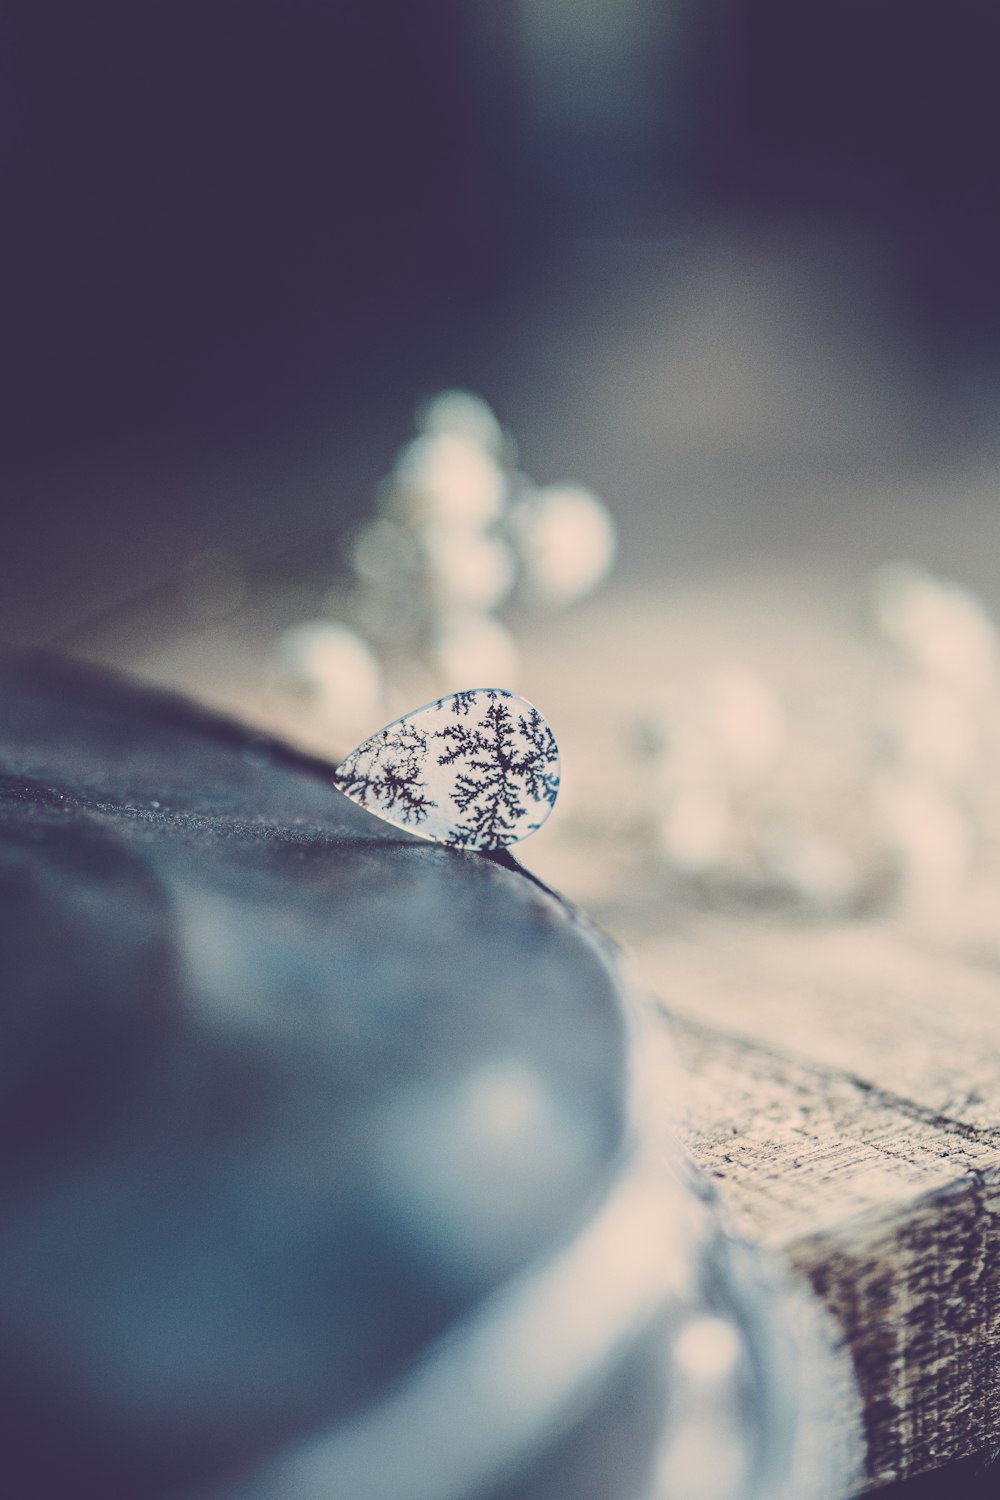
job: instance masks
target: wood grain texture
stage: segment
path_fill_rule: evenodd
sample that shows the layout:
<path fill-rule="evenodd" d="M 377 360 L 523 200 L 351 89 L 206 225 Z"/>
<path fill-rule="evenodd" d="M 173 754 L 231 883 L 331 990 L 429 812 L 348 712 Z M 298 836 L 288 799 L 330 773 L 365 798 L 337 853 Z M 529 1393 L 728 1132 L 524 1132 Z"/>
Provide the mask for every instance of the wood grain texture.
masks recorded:
<path fill-rule="evenodd" d="M 953 986 L 937 1009 L 938 1038 L 921 1029 L 919 995 L 904 1028 L 882 981 L 892 941 L 888 935 L 862 931 L 854 969 L 844 946 L 839 967 L 823 960 L 823 941 L 802 944 L 797 986 L 788 947 L 725 932 L 719 924 L 712 943 L 688 937 L 637 945 L 636 970 L 670 996 L 670 1022 L 687 1080 L 681 1127 L 694 1158 L 714 1177 L 750 1232 L 779 1252 L 810 1283 L 837 1319 L 852 1354 L 864 1400 L 868 1479 L 872 1488 L 998 1446 L 1000 1397 L 1000 1144 L 1000 1088 L 987 1093 L 992 1041 L 999 1019 L 990 1015 L 981 974 L 970 976 L 966 992 Z M 985 1038 L 975 1047 L 970 1033 L 978 996 Z M 765 959 L 774 951 L 781 957 L 782 984 L 775 983 Z M 867 968 L 873 948 L 882 955 L 874 977 Z M 909 987 L 899 981 L 898 1005 L 904 1006 Z M 902 975 L 926 973 L 903 962 Z"/>
<path fill-rule="evenodd" d="M 648 936 L 640 931 L 633 945 L 638 979 L 664 996 L 672 1011 L 848 1075 L 955 1124 L 982 1130 L 1000 1127 L 1000 927 L 995 906 L 988 921 L 978 922 L 967 942 L 951 931 L 936 936 L 922 928 L 887 921 L 830 924 L 740 920 L 717 915 L 691 916 L 668 935 Z"/>

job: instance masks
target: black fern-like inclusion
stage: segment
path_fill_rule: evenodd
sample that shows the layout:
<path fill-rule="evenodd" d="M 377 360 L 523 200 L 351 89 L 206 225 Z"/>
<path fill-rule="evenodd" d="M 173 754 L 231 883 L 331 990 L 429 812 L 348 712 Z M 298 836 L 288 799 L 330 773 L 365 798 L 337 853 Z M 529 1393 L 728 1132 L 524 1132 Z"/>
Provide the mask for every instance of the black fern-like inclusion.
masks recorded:
<path fill-rule="evenodd" d="M 402 723 L 382 730 L 365 753 L 365 761 L 369 767 L 375 766 L 375 772 L 361 770 L 361 757 L 351 765 L 349 759 L 337 774 L 337 784 L 363 806 L 374 803 L 377 808 L 393 811 L 407 824 L 419 825 L 438 804 L 428 796 L 422 772 L 427 756 L 427 735 L 411 724 Z"/>
<path fill-rule="evenodd" d="M 536 709 L 515 718 L 508 704 L 511 695 L 500 690 L 486 690 L 489 707 L 477 723 L 455 722 L 435 732 L 434 738 L 448 743 L 438 760 L 439 766 L 459 766 L 452 795 L 461 818 L 451 828 L 446 842 L 455 847 L 497 848 L 514 841 L 518 821 L 526 816 L 525 798 L 553 806 L 558 790 L 558 752 L 553 736 Z M 457 719 L 467 718 L 474 694 L 456 694 L 451 705 Z M 531 832 L 540 826 L 542 818 L 528 825 Z"/>
<path fill-rule="evenodd" d="M 479 695 L 479 689 L 458 691 L 450 696 L 451 713 L 467 717 L 470 711 L 475 705 L 476 700 Z M 438 699 L 436 706 L 439 710 L 443 709 L 446 699 Z"/>
<path fill-rule="evenodd" d="M 541 827 L 557 797 L 559 782 L 558 750 L 552 732 L 538 711 L 523 699 L 503 689 L 475 689 L 448 695 L 377 732 L 343 761 L 334 781 L 350 798 L 393 823 L 457 848 L 496 849 L 510 844 Z"/>

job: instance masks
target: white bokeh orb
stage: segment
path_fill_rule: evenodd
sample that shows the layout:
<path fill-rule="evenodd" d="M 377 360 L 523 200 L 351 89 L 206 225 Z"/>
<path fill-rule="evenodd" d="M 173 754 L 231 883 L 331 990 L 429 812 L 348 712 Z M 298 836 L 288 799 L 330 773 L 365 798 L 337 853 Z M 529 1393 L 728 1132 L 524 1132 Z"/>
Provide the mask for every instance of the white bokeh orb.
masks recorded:
<path fill-rule="evenodd" d="M 443 615 L 434 628 L 429 645 L 428 659 L 439 681 L 441 692 L 458 691 L 472 687 L 513 687 L 519 674 L 520 660 L 516 643 L 508 630 L 492 617 L 474 611 L 456 610 Z"/>
<path fill-rule="evenodd" d="M 421 538 L 431 594 L 436 601 L 447 606 L 464 606 L 479 610 L 493 610 L 510 594 L 516 578 L 515 562 L 509 547 L 498 538 L 447 526 L 426 527 Z"/>
<path fill-rule="evenodd" d="M 983 605 L 972 593 L 958 585 L 937 579 L 917 565 L 898 563 L 886 565 L 876 575 L 873 588 L 874 617 L 880 634 L 914 667 L 974 699 L 996 692 L 1000 649 L 997 629 Z"/>
<path fill-rule="evenodd" d="M 305 700 L 332 731 L 347 733 L 363 732 L 377 723 L 382 705 L 382 673 L 376 658 L 364 640 L 347 626 L 335 621 L 316 620 L 303 623 L 284 632 L 277 641 L 273 657 L 276 675 L 280 686 Z"/>
<path fill-rule="evenodd" d="M 471 530 L 486 528 L 498 520 L 504 508 L 508 483 L 505 471 L 489 451 L 467 436 L 449 432 L 429 432 L 412 441 L 399 454 L 386 494 L 386 507 L 391 515 L 403 524 L 417 528 L 429 522 L 445 523 Z"/>
<path fill-rule="evenodd" d="M 568 605 L 588 595 L 605 577 L 611 568 L 617 545 L 616 530 L 606 506 L 596 495 L 581 486 L 552 485 L 529 493 L 511 508 L 510 530 L 522 562 L 524 590 L 543 603 L 557 607 Z"/>
<path fill-rule="evenodd" d="M 508 440 L 497 418 L 484 399 L 466 390 L 452 389 L 438 393 L 419 408 L 416 414 L 416 425 L 420 432 L 454 435 L 470 440 L 491 454 L 499 456 L 508 445 Z"/>
<path fill-rule="evenodd" d="M 785 726 L 783 710 L 777 694 L 768 682 L 757 674 L 741 668 L 729 668 L 709 674 L 700 685 L 700 709 L 705 721 L 706 732 L 729 776 L 738 781 L 753 781 L 769 771 L 779 756 L 785 742 Z"/>
<path fill-rule="evenodd" d="M 355 576 L 368 587 L 393 590 L 408 584 L 417 576 L 420 566 L 420 549 L 413 535 L 402 527 L 384 516 L 377 516 L 361 525 L 356 531 L 349 549 L 349 556 Z"/>

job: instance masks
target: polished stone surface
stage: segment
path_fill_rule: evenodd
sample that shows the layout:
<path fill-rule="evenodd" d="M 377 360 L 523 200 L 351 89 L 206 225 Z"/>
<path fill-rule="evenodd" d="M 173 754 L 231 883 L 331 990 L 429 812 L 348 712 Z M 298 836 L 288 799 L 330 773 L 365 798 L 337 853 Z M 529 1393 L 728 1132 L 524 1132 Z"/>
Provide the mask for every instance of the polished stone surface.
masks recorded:
<path fill-rule="evenodd" d="M 585 924 L 509 860 L 436 846 L 379 823 L 330 785 L 331 768 L 180 699 L 57 661 L 13 659 L 0 666 L 0 881 L 6 917 L 0 933 L 0 1160 L 4 1201 L 0 1225 L 0 1443 L 6 1478 L 24 1500 L 168 1496 L 216 1482 L 373 1399 L 438 1336 L 577 1225 L 614 1172 L 623 1139 L 625 1048 L 618 982 L 606 951 Z"/>

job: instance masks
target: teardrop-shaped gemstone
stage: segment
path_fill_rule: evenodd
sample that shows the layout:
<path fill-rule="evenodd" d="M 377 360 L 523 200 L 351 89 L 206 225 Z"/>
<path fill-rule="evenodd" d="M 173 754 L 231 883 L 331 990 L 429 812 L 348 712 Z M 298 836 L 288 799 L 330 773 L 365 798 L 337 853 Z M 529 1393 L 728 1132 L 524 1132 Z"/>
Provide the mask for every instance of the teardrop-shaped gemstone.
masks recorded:
<path fill-rule="evenodd" d="M 390 723 L 362 743 L 339 764 L 334 783 L 346 796 L 391 824 L 428 839 L 459 848 L 489 850 L 512 844 L 534 833 L 549 816 L 559 788 L 559 753 L 552 730 L 539 711 L 523 698 L 504 689 L 471 689 L 445 696 Z"/>

